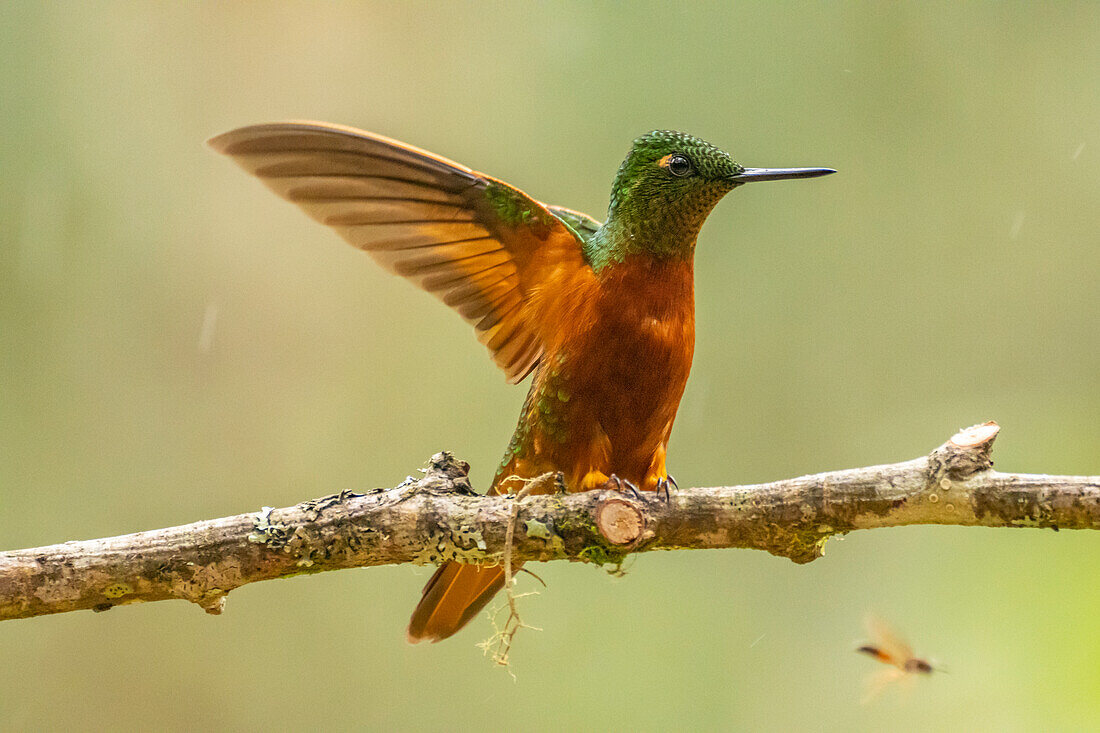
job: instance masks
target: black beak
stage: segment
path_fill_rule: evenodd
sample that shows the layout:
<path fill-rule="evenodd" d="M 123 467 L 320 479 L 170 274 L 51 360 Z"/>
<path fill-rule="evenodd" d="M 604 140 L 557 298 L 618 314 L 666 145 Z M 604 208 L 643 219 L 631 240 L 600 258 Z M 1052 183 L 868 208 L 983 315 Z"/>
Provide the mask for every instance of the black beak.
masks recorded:
<path fill-rule="evenodd" d="M 833 169 L 825 168 L 779 168 L 775 169 L 763 168 L 746 168 L 741 173 L 731 176 L 729 180 L 738 183 L 806 178 L 810 178 L 828 175 L 837 172 Z"/>

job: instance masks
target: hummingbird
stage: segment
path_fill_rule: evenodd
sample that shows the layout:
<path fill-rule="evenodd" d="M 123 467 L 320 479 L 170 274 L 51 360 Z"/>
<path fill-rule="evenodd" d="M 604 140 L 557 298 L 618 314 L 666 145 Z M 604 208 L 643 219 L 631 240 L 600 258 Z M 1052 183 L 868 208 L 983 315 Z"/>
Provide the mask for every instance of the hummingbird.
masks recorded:
<path fill-rule="evenodd" d="M 711 210 L 729 191 L 752 182 L 818 177 L 836 172 L 828 168 L 747 168 L 717 147 L 681 131 L 657 130 L 635 139 L 614 180 L 606 222 L 564 207 L 543 204 L 511 185 L 424 150 L 370 132 L 326 123 L 284 122 L 244 127 L 213 137 L 208 144 L 382 265 L 443 301 L 467 321 L 511 384 L 533 376 L 515 431 L 489 491 L 501 495 L 519 490 L 525 481 L 548 473 L 560 474 L 568 491 L 585 491 L 608 485 L 666 493 L 675 483 L 666 470 L 667 445 L 692 362 L 695 336 L 693 264 L 698 233 Z M 446 639 L 466 625 L 505 584 L 504 567 L 446 561 L 426 584 L 406 631 L 409 642 Z"/>

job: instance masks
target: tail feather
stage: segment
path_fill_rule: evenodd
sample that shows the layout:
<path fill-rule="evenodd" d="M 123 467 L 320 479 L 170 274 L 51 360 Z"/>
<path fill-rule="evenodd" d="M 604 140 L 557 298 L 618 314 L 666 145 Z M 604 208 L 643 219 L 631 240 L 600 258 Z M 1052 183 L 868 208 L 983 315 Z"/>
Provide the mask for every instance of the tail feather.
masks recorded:
<path fill-rule="evenodd" d="M 500 566 L 485 567 L 462 563 L 448 562 L 441 566 L 425 586 L 422 597 L 412 615 L 407 631 L 407 637 L 410 643 L 416 643 L 425 639 L 436 642 L 449 637 L 465 626 L 491 599 L 504 585 L 504 568 Z"/>

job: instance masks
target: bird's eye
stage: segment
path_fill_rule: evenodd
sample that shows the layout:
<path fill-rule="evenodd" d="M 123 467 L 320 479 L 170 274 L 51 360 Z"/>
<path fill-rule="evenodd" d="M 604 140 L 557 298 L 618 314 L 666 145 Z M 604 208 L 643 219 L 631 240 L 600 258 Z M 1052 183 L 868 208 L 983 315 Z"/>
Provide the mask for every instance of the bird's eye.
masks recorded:
<path fill-rule="evenodd" d="M 686 156 L 675 154 L 668 157 L 666 163 L 666 167 L 672 175 L 679 177 L 684 177 L 688 175 L 692 172 L 692 165 Z"/>

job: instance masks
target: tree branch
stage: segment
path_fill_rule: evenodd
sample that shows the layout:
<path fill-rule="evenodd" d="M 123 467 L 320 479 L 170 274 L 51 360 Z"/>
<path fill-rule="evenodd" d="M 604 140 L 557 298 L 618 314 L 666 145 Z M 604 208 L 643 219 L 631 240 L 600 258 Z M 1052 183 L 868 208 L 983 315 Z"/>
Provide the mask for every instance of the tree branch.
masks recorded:
<path fill-rule="evenodd" d="M 292 506 L 109 538 L 0 553 L 0 619 L 14 619 L 82 609 L 105 610 L 123 604 L 171 599 L 192 600 L 210 613 L 221 613 L 227 592 L 250 582 L 343 568 L 406 563 L 426 564 L 449 560 L 493 564 L 501 562 L 514 510 L 516 519 L 511 555 L 515 561 L 577 560 L 598 563 L 620 563 L 630 553 L 654 550 L 755 547 L 803 564 L 820 557 L 826 538 L 859 529 L 920 524 L 1100 530 L 1100 478 L 999 473 L 991 469 L 990 450 L 999 428 L 992 422 L 961 431 L 926 457 L 895 464 L 836 471 L 758 485 L 674 490 L 668 501 L 609 488 L 576 494 L 556 493 L 524 497 L 475 495 L 467 478 L 468 466 L 444 452 L 434 456 L 421 479 L 362 494 L 348 491 Z"/>

